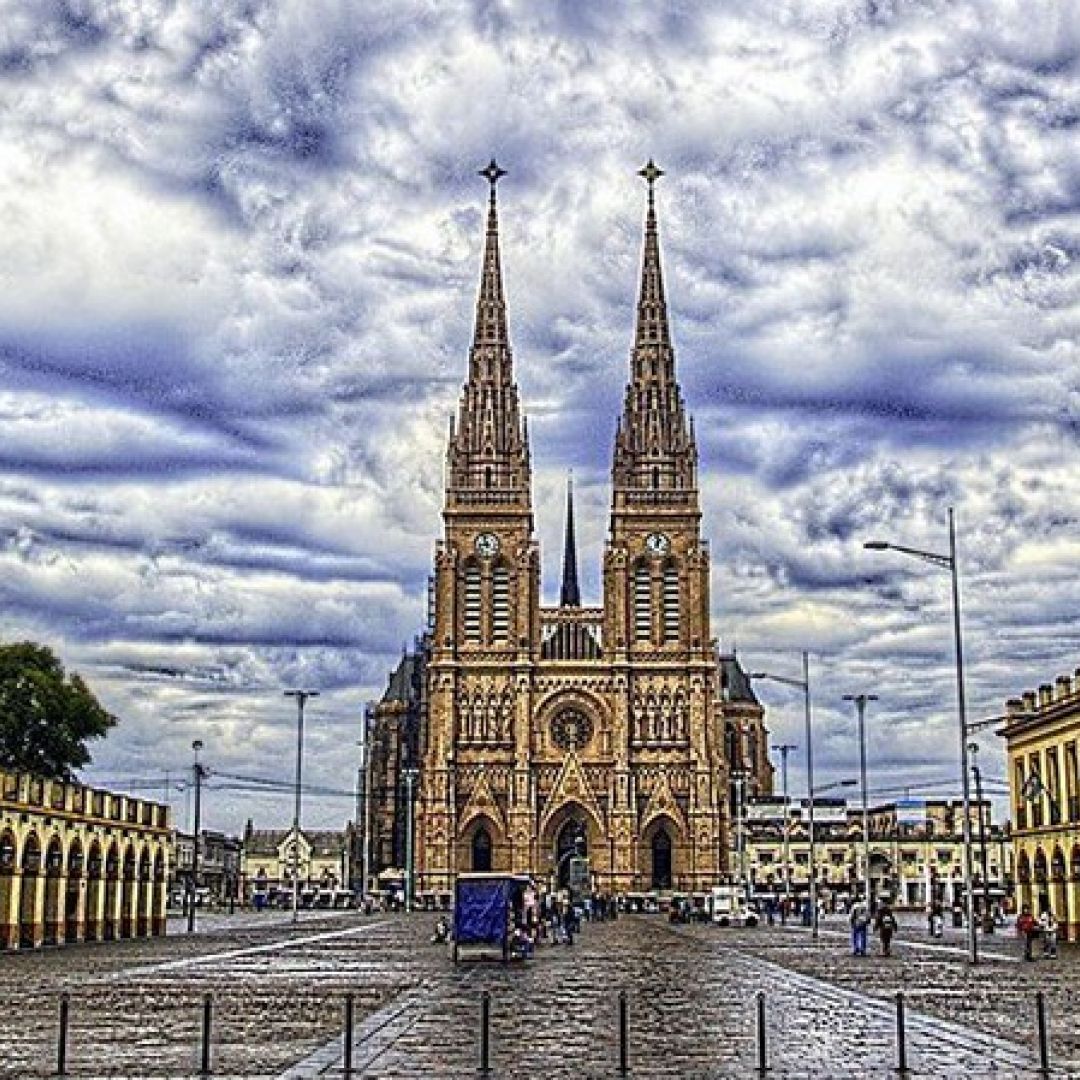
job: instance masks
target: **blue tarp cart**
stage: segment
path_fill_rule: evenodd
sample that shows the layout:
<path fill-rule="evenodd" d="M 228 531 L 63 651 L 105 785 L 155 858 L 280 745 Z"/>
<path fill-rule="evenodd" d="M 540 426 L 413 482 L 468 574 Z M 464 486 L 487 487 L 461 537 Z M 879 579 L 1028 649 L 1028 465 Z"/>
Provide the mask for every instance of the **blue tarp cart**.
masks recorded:
<path fill-rule="evenodd" d="M 458 875 L 455 886 L 453 936 L 453 958 L 458 963 L 463 948 L 476 948 L 479 952 L 475 959 L 483 958 L 484 952 L 498 951 L 500 957 L 505 963 L 510 958 L 510 941 L 515 913 L 520 913 L 523 895 L 531 880 L 526 876 L 495 873 L 468 873 Z"/>

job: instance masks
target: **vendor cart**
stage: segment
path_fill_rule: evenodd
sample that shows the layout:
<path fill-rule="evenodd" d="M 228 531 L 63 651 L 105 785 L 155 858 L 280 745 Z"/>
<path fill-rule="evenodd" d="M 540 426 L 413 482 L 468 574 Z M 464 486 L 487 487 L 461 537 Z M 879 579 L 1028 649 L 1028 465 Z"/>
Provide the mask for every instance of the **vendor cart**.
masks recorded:
<path fill-rule="evenodd" d="M 455 964 L 463 959 L 486 959 L 495 951 L 503 962 L 509 961 L 511 936 L 516 917 L 521 914 L 525 890 L 531 886 L 528 876 L 497 873 L 466 873 L 458 875 L 455 886 L 453 932 L 453 956 Z M 463 956 L 463 949 L 471 950 L 471 955 Z"/>

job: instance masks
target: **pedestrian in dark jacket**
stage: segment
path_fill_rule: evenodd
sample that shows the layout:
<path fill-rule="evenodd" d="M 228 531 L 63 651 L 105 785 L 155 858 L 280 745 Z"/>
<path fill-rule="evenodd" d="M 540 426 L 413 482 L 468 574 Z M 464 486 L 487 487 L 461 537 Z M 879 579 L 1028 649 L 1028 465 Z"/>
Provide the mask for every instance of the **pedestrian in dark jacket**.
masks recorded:
<path fill-rule="evenodd" d="M 891 952 L 891 942 L 897 928 L 897 921 L 894 913 L 889 903 L 885 901 L 879 907 L 875 919 L 875 928 L 880 938 L 883 956 L 889 956 Z"/>
<path fill-rule="evenodd" d="M 1039 927 L 1029 908 L 1024 908 L 1016 920 L 1016 933 L 1024 939 L 1024 960 L 1031 961 L 1035 960 L 1034 951 L 1035 943 L 1039 935 Z"/>

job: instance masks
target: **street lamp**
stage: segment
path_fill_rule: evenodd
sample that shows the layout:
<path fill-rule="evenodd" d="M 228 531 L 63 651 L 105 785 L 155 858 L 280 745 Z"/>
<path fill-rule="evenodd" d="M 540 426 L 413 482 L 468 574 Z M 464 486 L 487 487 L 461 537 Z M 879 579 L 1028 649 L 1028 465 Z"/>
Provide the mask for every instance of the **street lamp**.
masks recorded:
<path fill-rule="evenodd" d="M 420 776 L 419 769 L 413 766 L 409 766 L 403 769 L 403 777 L 406 787 L 406 880 L 405 901 L 406 913 L 411 912 L 413 907 L 414 881 L 414 788 Z"/>
<path fill-rule="evenodd" d="M 298 706 L 297 745 L 294 788 L 295 792 L 293 831 L 292 873 L 293 879 L 293 910 L 292 921 L 297 924 L 299 917 L 299 856 L 301 809 L 301 793 L 304 715 L 305 705 L 308 699 L 319 696 L 319 690 L 286 690 L 283 696 L 295 698 Z"/>
<path fill-rule="evenodd" d="M 844 695 L 843 700 L 854 702 L 856 706 L 860 752 L 860 770 L 862 813 L 863 855 L 864 873 L 863 877 L 864 899 L 872 910 L 870 860 L 870 843 L 868 805 L 867 764 L 865 729 L 865 712 L 867 702 L 878 700 L 876 695 L 861 694 L 857 695 Z"/>
<path fill-rule="evenodd" d="M 736 788 L 736 844 L 739 884 L 743 892 L 743 902 L 748 904 L 750 897 L 746 877 L 746 851 L 744 822 L 746 802 L 745 796 L 746 782 L 750 773 L 744 768 L 740 767 L 732 771 L 732 778 Z"/>
<path fill-rule="evenodd" d="M 198 894 L 199 846 L 199 836 L 201 828 L 201 788 L 204 771 L 199 759 L 199 754 L 203 747 L 202 740 L 196 740 L 191 744 L 194 755 L 193 774 L 195 798 L 194 807 L 194 822 L 193 826 L 194 838 L 191 886 L 188 911 L 187 932 L 192 934 L 195 929 L 195 911 Z"/>
<path fill-rule="evenodd" d="M 971 770 L 975 780 L 977 814 L 979 815 L 979 831 L 980 857 L 982 872 L 983 911 L 982 916 L 982 928 L 984 933 L 991 935 L 994 931 L 994 921 L 991 909 L 988 856 L 985 817 L 983 809 L 982 776 L 977 761 L 979 746 L 975 741 L 968 743 L 968 752 L 972 761 Z"/>
<path fill-rule="evenodd" d="M 791 750 L 797 749 L 796 744 L 786 744 L 773 745 L 772 749 L 781 754 L 781 764 L 783 808 L 782 859 L 783 863 L 785 902 L 790 908 L 791 892 L 791 878 L 789 852 L 790 809 L 788 781 L 788 755 Z"/>
<path fill-rule="evenodd" d="M 760 672 L 749 675 L 751 679 L 766 679 L 802 689 L 804 698 L 807 785 L 808 795 L 809 858 L 809 900 L 811 907 L 811 917 L 812 937 L 817 938 L 818 932 L 817 893 L 815 849 L 814 800 L 811 697 L 809 675 L 809 654 L 804 650 L 802 654 L 803 670 L 803 679 L 799 679 Z"/>
<path fill-rule="evenodd" d="M 970 807 L 970 784 L 968 754 L 966 708 L 963 669 L 963 658 L 958 563 L 956 548 L 954 509 L 948 507 L 949 551 L 947 555 L 903 546 L 880 540 L 865 542 L 864 547 L 870 550 L 891 550 L 917 558 L 949 571 L 951 576 L 954 632 L 961 777 L 964 821 L 963 826 L 965 905 L 968 925 L 968 943 L 969 963 L 978 964 L 978 944 L 974 920 L 973 865 Z"/>

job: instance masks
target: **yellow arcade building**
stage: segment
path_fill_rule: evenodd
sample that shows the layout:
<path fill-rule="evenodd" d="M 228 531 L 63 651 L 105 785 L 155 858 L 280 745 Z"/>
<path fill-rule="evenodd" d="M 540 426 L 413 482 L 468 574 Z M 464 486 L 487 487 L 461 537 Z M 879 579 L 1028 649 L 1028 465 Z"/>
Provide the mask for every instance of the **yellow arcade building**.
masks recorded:
<path fill-rule="evenodd" d="M 0 950 L 164 934 L 171 827 L 167 805 L 27 774 L 0 770 Z"/>

